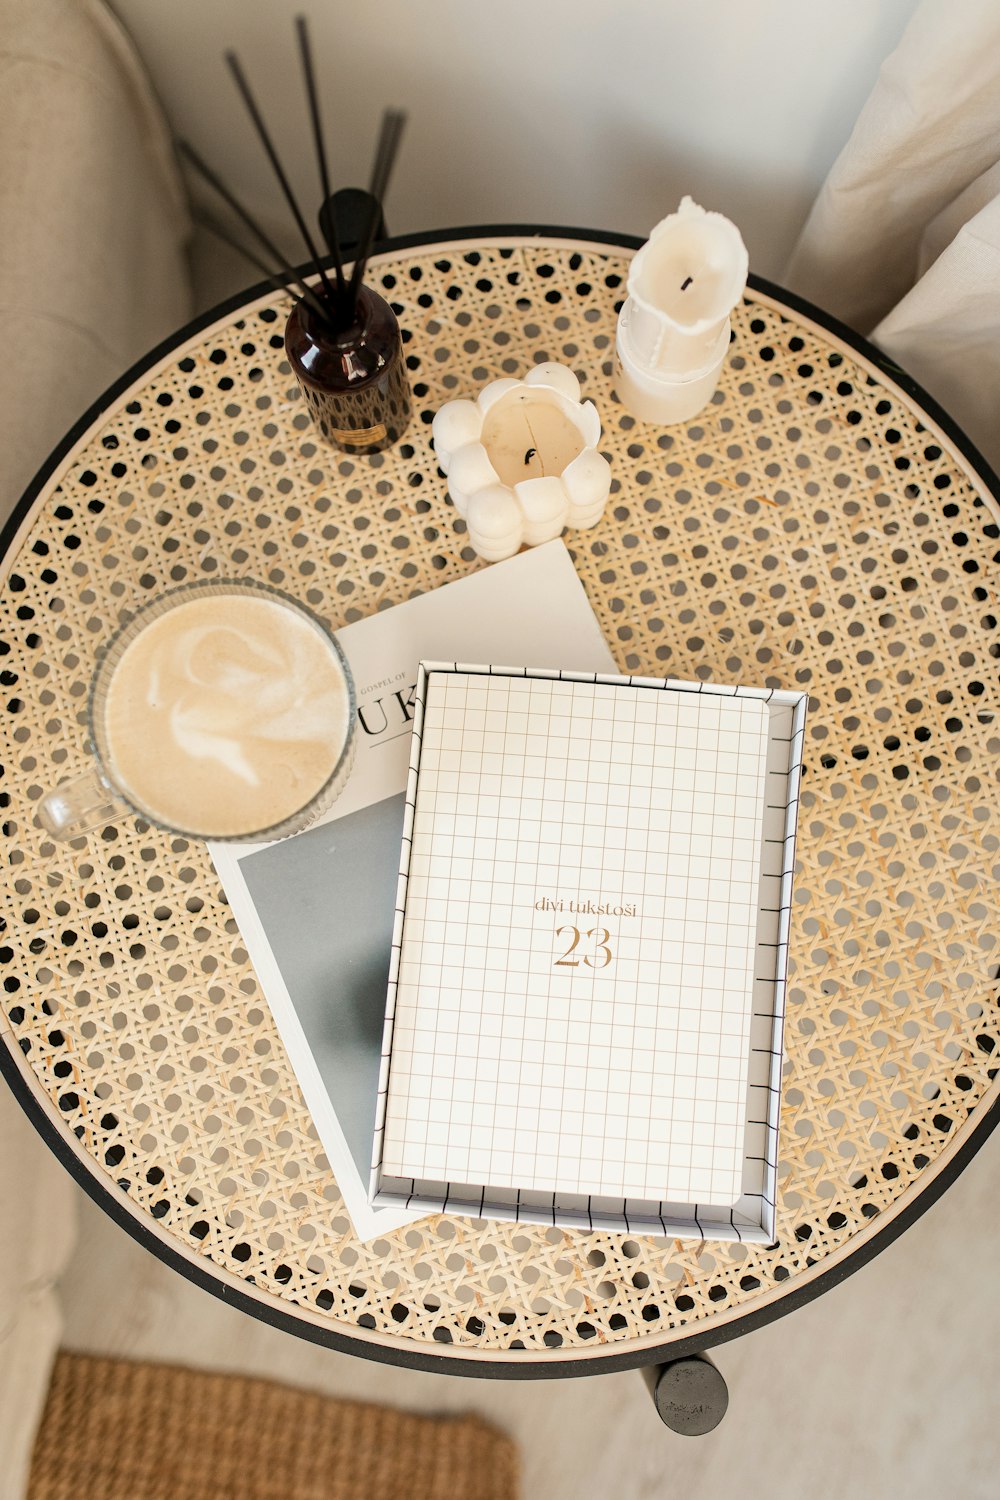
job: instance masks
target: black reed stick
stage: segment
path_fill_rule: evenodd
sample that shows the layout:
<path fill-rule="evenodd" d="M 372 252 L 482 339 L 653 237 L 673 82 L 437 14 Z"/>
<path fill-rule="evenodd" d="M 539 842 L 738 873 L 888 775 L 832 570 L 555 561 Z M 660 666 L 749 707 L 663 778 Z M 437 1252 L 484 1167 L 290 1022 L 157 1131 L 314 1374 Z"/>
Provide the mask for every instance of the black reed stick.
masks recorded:
<path fill-rule="evenodd" d="M 289 280 L 296 280 L 296 273 L 289 267 L 283 264 L 281 268 L 283 274 L 277 274 L 255 253 L 211 215 L 200 209 L 195 209 L 195 218 L 203 227 L 242 256 L 265 276 L 267 280 L 278 292 L 285 293 L 289 291 Z M 303 282 L 302 299 L 325 321 L 329 320 L 328 311 Z"/>
<path fill-rule="evenodd" d="M 296 271 L 289 266 L 281 252 L 235 196 L 188 142 L 181 140 L 177 143 L 181 152 L 199 174 L 228 205 L 280 266 L 289 280 L 295 283 L 310 306 L 326 322 L 330 321 L 329 313 Z"/>
<path fill-rule="evenodd" d="M 324 204 L 330 203 L 332 196 L 328 168 L 307 19 L 301 15 L 296 18 L 296 26 L 320 176 Z M 332 210 L 329 216 L 330 233 L 327 245 L 333 254 L 339 305 L 342 311 L 345 298 L 346 287 L 336 217 Z"/>
<path fill-rule="evenodd" d="M 371 250 L 378 221 L 382 215 L 384 197 L 395 161 L 406 120 L 405 112 L 387 109 L 383 115 L 370 181 L 369 191 L 373 200 L 364 237 L 356 258 L 349 287 L 349 305 L 353 316 L 356 310 L 357 299 Z"/>
<path fill-rule="evenodd" d="M 333 302 L 335 296 L 333 288 L 322 266 L 319 252 L 313 240 L 298 204 L 235 52 L 226 52 L 226 60 L 269 160 L 282 188 L 286 199 L 326 293 Z"/>

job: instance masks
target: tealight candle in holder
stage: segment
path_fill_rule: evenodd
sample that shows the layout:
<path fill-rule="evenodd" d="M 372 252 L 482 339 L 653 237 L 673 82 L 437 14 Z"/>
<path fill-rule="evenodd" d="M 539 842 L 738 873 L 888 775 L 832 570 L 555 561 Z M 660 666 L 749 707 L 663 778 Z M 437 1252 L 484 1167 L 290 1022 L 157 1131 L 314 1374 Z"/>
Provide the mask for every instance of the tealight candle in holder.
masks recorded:
<path fill-rule="evenodd" d="M 730 313 L 742 295 L 748 275 L 748 254 L 737 227 L 720 213 L 708 212 L 685 196 L 676 212 L 660 222 L 632 260 L 628 278 L 628 296 L 618 317 L 616 389 L 624 405 L 638 419 L 663 425 L 692 419 L 707 403 L 715 390 L 730 341 Z"/>
<path fill-rule="evenodd" d="M 472 546 L 486 561 L 498 561 L 514 555 L 523 545 L 535 546 L 558 537 L 566 525 L 584 528 L 594 526 L 603 514 L 610 490 L 610 463 L 596 450 L 602 430 L 595 404 L 581 399 L 580 383 L 571 369 L 551 361 L 535 366 L 523 380 L 499 379 L 486 386 L 475 400 L 457 400 L 442 406 L 433 420 L 432 433 L 438 462 L 447 477 L 450 496 L 467 523 Z"/>

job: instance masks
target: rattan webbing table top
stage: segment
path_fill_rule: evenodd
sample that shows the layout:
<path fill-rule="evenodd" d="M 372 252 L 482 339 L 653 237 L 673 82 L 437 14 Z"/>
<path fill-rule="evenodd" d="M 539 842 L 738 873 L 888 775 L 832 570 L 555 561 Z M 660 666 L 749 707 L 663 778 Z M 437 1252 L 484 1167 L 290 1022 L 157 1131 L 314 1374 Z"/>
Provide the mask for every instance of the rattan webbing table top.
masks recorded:
<path fill-rule="evenodd" d="M 403 326 L 418 411 L 401 447 L 373 458 L 349 458 L 325 447 L 312 426 L 280 348 L 286 302 L 270 292 L 185 339 L 112 400 L 42 486 L 11 547 L 2 607 L 6 848 L 3 1035 L 6 1069 L 65 1158 L 163 1255 L 255 1310 L 311 1336 L 397 1358 L 494 1361 L 500 1373 L 654 1357 L 659 1346 L 719 1340 L 866 1254 L 947 1178 L 995 1117 L 994 1050 L 1000 1038 L 993 896 L 999 856 L 997 625 L 989 575 L 998 550 L 997 511 L 971 461 L 878 365 L 774 294 L 752 289 L 734 316 L 735 342 L 714 403 L 695 423 L 662 431 L 633 423 L 612 395 L 614 322 L 630 251 L 585 240 L 500 235 L 391 251 L 373 264 Z M 565 538 L 621 670 L 808 689 L 810 699 L 793 918 L 776 1244 L 768 1249 L 434 1217 L 367 1245 L 357 1243 L 205 848 L 131 821 L 63 847 L 47 841 L 32 815 L 42 790 L 85 766 L 83 703 L 95 649 L 129 607 L 169 585 L 211 575 L 252 575 L 297 593 L 337 627 L 479 568 L 430 450 L 430 416 L 443 401 L 547 358 L 570 363 L 600 411 L 615 484 L 604 521 Z"/>

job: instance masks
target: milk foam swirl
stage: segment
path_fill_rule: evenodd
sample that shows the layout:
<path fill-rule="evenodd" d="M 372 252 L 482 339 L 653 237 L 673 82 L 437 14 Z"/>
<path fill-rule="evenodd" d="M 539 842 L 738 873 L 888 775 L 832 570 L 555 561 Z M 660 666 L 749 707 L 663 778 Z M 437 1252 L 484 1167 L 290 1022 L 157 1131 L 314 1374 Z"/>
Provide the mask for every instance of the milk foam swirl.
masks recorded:
<path fill-rule="evenodd" d="M 279 637 L 239 634 L 225 625 L 206 625 L 188 627 L 174 642 L 169 722 L 175 746 L 189 756 L 216 760 L 250 785 L 259 786 L 260 778 L 246 751 L 253 740 L 303 744 L 325 737 L 343 714 L 343 686 L 312 688 L 315 654 L 310 639 L 287 629 Z M 152 709 L 164 700 L 160 669 L 153 669 L 146 698 Z"/>
<path fill-rule="evenodd" d="M 347 734 L 349 695 L 340 663 L 328 639 L 303 616 L 274 599 L 232 595 L 206 597 L 184 602 L 149 624 L 126 649 L 111 679 L 105 716 L 113 770 L 134 799 L 161 820 L 180 827 L 196 826 L 217 834 L 273 826 L 308 802 L 334 769 Z"/>

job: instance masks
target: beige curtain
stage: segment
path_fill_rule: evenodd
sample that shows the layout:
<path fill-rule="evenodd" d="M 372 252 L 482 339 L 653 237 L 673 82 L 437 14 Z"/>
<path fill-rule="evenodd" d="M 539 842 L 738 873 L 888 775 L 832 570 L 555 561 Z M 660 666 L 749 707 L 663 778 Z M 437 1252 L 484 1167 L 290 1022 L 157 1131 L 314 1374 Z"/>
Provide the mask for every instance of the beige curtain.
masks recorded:
<path fill-rule="evenodd" d="M 820 193 L 786 270 L 787 285 L 867 335 L 926 387 L 968 433 L 994 467 L 1000 468 L 1000 0 L 924 0 L 887 61 L 848 141 Z"/>

